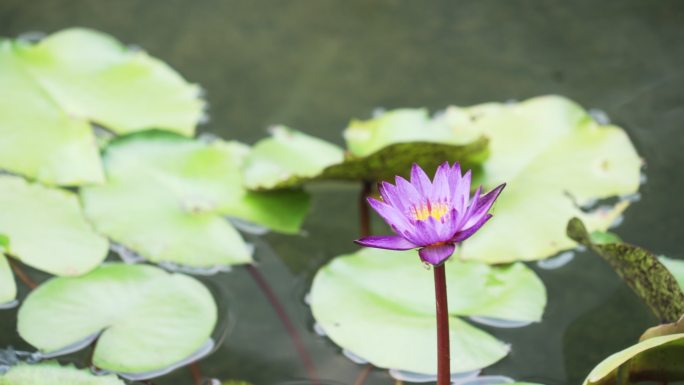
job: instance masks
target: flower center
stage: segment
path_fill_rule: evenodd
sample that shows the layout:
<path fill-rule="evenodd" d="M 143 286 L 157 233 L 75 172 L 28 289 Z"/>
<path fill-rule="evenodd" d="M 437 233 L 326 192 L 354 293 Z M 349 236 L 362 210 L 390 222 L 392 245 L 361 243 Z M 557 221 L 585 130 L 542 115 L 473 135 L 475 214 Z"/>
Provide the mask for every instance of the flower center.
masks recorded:
<path fill-rule="evenodd" d="M 450 210 L 449 205 L 445 203 L 432 203 L 428 200 L 425 204 L 417 205 L 412 208 L 410 213 L 415 220 L 423 221 L 431 217 L 436 218 L 434 219 L 439 220 Z"/>

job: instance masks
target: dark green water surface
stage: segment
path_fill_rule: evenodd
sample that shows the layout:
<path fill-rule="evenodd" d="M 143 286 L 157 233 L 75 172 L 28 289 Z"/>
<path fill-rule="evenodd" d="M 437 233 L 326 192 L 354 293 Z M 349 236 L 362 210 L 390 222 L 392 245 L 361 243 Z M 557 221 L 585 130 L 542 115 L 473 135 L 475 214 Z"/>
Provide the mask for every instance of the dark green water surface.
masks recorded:
<path fill-rule="evenodd" d="M 53 32 L 71 26 L 91 27 L 111 34 L 126 43 L 139 45 L 206 89 L 211 119 L 200 130 L 251 143 L 266 135 L 267 126 L 280 122 L 342 145 L 341 131 L 351 117 L 368 118 L 375 107 L 427 107 L 434 111 L 450 104 L 467 105 L 488 101 L 502 101 L 552 93 L 562 94 L 589 108 L 600 108 L 627 131 L 645 160 L 647 181 L 641 188 L 642 199 L 628 210 L 617 233 L 624 239 L 678 259 L 684 255 L 684 1 L 491 1 L 230 1 L 210 0 L 194 1 L 118 0 L 104 1 L 0 0 L 0 36 L 12 36 L 31 31 Z M 608 354 L 632 344 L 655 319 L 601 259 L 589 253 L 579 253 L 571 263 L 551 272 L 535 267 L 548 288 L 549 302 L 542 323 L 519 329 L 485 329 L 513 345 L 511 355 L 484 372 L 551 385 L 578 384 L 595 364 Z M 351 242 L 358 234 L 356 210 L 357 185 L 331 184 L 312 187 L 313 209 L 304 226 L 307 235 L 295 237 L 272 234 L 248 238 L 255 243 L 259 269 L 273 287 L 297 327 L 321 377 L 336 383 L 352 384 L 362 367 L 343 357 L 335 345 L 314 333 L 312 315 L 303 300 L 316 269 L 332 257 L 356 249 Z M 231 306 L 229 335 L 217 351 L 200 363 L 205 377 L 246 379 L 256 384 L 278 384 L 305 378 L 305 371 L 284 328 L 246 269 L 240 268 L 208 278 Z M 29 348 L 15 333 L 16 310 L 0 311 L 0 347 Z M 160 385 L 192 384 L 189 370 L 183 369 L 153 381 Z M 374 370 L 366 384 L 391 384 L 387 371 Z"/>

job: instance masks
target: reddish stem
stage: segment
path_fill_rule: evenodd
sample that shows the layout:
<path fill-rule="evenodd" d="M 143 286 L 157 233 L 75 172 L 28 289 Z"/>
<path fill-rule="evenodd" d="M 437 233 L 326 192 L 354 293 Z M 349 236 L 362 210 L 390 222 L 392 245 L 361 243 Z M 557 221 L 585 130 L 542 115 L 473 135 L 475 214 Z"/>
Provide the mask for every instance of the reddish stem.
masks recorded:
<path fill-rule="evenodd" d="M 273 291 L 268 283 L 255 266 L 251 265 L 247 265 L 247 270 L 260 288 L 265 296 L 271 304 L 287 331 L 294 345 L 307 372 L 310 382 L 315 385 L 321 384 L 312 361 L 307 352 L 301 339 L 299 334 L 284 308 Z"/>
<path fill-rule="evenodd" d="M 361 237 L 363 237 L 371 235 L 370 222 L 370 217 L 369 206 L 367 202 L 367 198 L 371 193 L 371 183 L 367 181 L 362 181 L 362 186 L 358 202 L 359 210 L 360 232 Z"/>
<path fill-rule="evenodd" d="M 450 355 L 449 332 L 449 321 L 447 295 L 445 272 L 445 267 L 443 263 L 442 265 L 434 267 L 435 294 L 436 304 L 437 332 L 437 354 L 438 358 L 437 367 L 437 385 L 450 385 Z"/>
<path fill-rule="evenodd" d="M 11 258 L 8 258 L 11 267 L 15 274 L 25 285 L 31 289 L 35 289 L 38 285 L 22 270 L 18 263 Z"/>
<path fill-rule="evenodd" d="M 201 369 L 198 362 L 194 362 L 189 365 L 189 370 L 190 370 L 194 385 L 201 385 L 202 381 L 202 378 Z"/>
<path fill-rule="evenodd" d="M 366 364 L 362 370 L 358 375 L 356 379 L 353 384 L 354 385 L 363 385 L 371 371 L 372 371 L 373 367 L 371 364 Z"/>

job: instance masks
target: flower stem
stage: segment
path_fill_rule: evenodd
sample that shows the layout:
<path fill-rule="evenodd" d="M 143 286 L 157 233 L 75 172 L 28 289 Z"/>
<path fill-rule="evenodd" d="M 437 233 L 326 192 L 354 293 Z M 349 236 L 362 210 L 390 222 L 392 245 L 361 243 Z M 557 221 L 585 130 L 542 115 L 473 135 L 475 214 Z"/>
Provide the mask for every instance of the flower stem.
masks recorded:
<path fill-rule="evenodd" d="M 436 303 L 437 333 L 437 355 L 438 359 L 437 366 L 437 385 L 450 385 L 450 354 L 449 331 L 449 320 L 447 296 L 445 272 L 445 265 L 434 266 L 435 295 Z"/>

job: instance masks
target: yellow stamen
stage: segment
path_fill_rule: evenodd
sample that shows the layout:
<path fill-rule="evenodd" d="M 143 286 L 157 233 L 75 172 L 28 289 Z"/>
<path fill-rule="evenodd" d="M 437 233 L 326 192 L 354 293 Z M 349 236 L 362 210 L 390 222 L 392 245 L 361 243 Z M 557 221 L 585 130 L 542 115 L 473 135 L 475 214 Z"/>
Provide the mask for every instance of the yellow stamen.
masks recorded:
<path fill-rule="evenodd" d="M 432 217 L 439 221 L 449 210 L 449 206 L 445 203 L 432 203 L 428 201 L 428 202 L 419 206 L 414 206 L 411 211 L 411 215 L 412 215 L 414 219 L 422 221 Z"/>

